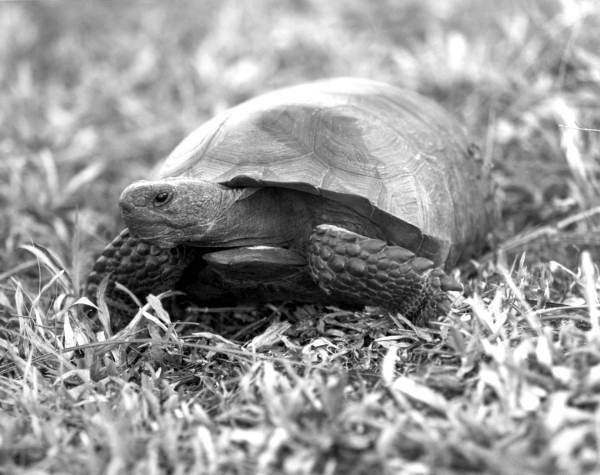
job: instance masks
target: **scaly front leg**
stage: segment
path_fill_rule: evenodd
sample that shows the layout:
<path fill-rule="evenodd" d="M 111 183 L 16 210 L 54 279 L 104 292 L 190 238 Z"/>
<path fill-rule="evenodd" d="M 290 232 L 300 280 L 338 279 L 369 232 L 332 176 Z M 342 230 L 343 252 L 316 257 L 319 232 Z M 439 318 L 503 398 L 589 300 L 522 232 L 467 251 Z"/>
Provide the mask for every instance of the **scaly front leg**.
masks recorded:
<path fill-rule="evenodd" d="M 105 295 L 111 318 L 111 326 L 115 329 L 119 329 L 126 325 L 135 314 L 137 310 L 136 304 L 127 293 L 117 288 L 115 284 L 118 282 L 127 288 L 143 302 L 148 294 L 158 294 L 165 291 L 174 289 L 192 256 L 188 249 L 182 246 L 169 249 L 164 249 L 132 237 L 126 228 L 111 242 L 107 246 L 95 263 L 86 283 L 85 295 L 95 302 L 97 289 L 104 277 L 109 276 L 108 284 Z"/>
<path fill-rule="evenodd" d="M 379 306 L 392 311 L 399 311 L 407 317 L 424 321 L 449 311 L 449 301 L 446 290 L 461 290 L 461 286 L 455 282 L 441 269 L 436 267 L 431 260 L 417 256 L 411 251 L 399 246 L 389 245 L 384 241 L 366 237 L 336 226 L 328 225 L 321 225 L 316 227 L 311 235 L 308 256 L 309 268 L 314 279 L 323 290 L 345 296 L 352 301 L 360 301 L 366 305 Z"/>

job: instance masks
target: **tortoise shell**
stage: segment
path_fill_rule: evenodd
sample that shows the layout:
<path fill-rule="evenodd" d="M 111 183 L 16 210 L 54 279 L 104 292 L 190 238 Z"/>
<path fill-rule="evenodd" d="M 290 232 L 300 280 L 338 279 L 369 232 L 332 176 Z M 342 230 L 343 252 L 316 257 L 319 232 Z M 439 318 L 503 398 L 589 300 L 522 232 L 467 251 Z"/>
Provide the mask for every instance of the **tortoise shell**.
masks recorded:
<path fill-rule="evenodd" d="M 430 100 L 411 92 L 368 79 L 338 78 L 303 84 L 267 93 L 227 110 L 198 128 L 179 144 L 158 170 L 158 178 L 189 176 L 230 186 L 274 186 L 290 188 L 321 195 L 347 206 L 379 226 L 391 242 L 408 248 L 443 265 L 451 266 L 460 258 L 473 253 L 487 231 L 490 221 L 490 185 L 461 128 L 449 114 Z"/>

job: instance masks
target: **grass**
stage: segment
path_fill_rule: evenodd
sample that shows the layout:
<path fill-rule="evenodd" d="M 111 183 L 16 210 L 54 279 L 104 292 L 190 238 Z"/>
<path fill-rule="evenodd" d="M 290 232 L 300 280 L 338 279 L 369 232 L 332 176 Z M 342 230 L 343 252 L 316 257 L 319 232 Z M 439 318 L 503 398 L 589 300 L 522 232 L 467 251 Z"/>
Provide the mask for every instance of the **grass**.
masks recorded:
<path fill-rule="evenodd" d="M 0 473 L 119 473 L 336 474 L 390 473 L 582 474 L 600 471 L 600 323 L 598 319 L 598 194 L 600 19 L 594 0 L 518 1 L 307 1 L 179 1 L 171 2 L 0 2 Z M 458 273 L 469 292 L 456 295 L 452 312 L 427 327 L 416 327 L 401 316 L 345 312 L 330 308 L 287 305 L 224 309 L 190 309 L 184 322 L 171 323 L 159 300 L 150 300 L 134 325 L 120 334 L 93 333 L 82 316 L 87 305 L 79 291 L 96 254 L 121 227 L 116 204 L 120 189 L 148 172 L 187 132 L 222 109 L 269 89 L 310 79 L 338 75 L 367 76 L 411 88 L 438 99 L 464 123 L 493 165 L 502 212 L 493 252 Z"/>

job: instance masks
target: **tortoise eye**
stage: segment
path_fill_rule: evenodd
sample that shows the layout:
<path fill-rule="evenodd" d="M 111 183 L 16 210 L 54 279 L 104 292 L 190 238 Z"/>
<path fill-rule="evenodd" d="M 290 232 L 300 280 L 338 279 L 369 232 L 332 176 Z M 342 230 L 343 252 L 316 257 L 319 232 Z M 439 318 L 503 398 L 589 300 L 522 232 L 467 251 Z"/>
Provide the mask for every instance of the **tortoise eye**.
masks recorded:
<path fill-rule="evenodd" d="M 153 203 L 156 206 L 161 206 L 167 203 L 171 198 L 171 193 L 170 193 L 166 191 L 163 191 L 158 193 L 154 196 Z"/>

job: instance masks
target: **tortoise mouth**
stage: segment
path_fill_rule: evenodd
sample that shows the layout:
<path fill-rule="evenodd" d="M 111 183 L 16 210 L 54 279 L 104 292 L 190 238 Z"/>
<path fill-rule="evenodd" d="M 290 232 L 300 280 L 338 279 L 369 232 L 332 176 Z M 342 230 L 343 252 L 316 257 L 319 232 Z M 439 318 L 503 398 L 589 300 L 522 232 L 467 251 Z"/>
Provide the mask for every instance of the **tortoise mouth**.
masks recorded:
<path fill-rule="evenodd" d="M 122 215 L 126 225 L 134 237 L 150 243 L 162 248 L 169 248 L 181 245 L 190 247 L 201 248 L 205 247 L 213 250 L 238 248 L 249 244 L 246 242 L 237 242 L 237 240 L 230 242 L 220 239 L 216 241 L 211 239 L 207 238 L 205 234 L 208 227 L 201 226 L 199 230 L 199 224 L 193 225 L 175 223 L 157 213 L 148 212 L 141 216 L 138 209 L 134 209 L 132 214 L 123 209 Z"/>
<path fill-rule="evenodd" d="M 140 213 L 136 207 L 131 205 L 121 206 L 121 213 L 127 227 L 132 235 L 137 238 L 155 245 L 162 248 L 170 248 L 182 243 L 174 231 L 172 223 L 167 223 L 160 216 L 153 213 Z"/>

